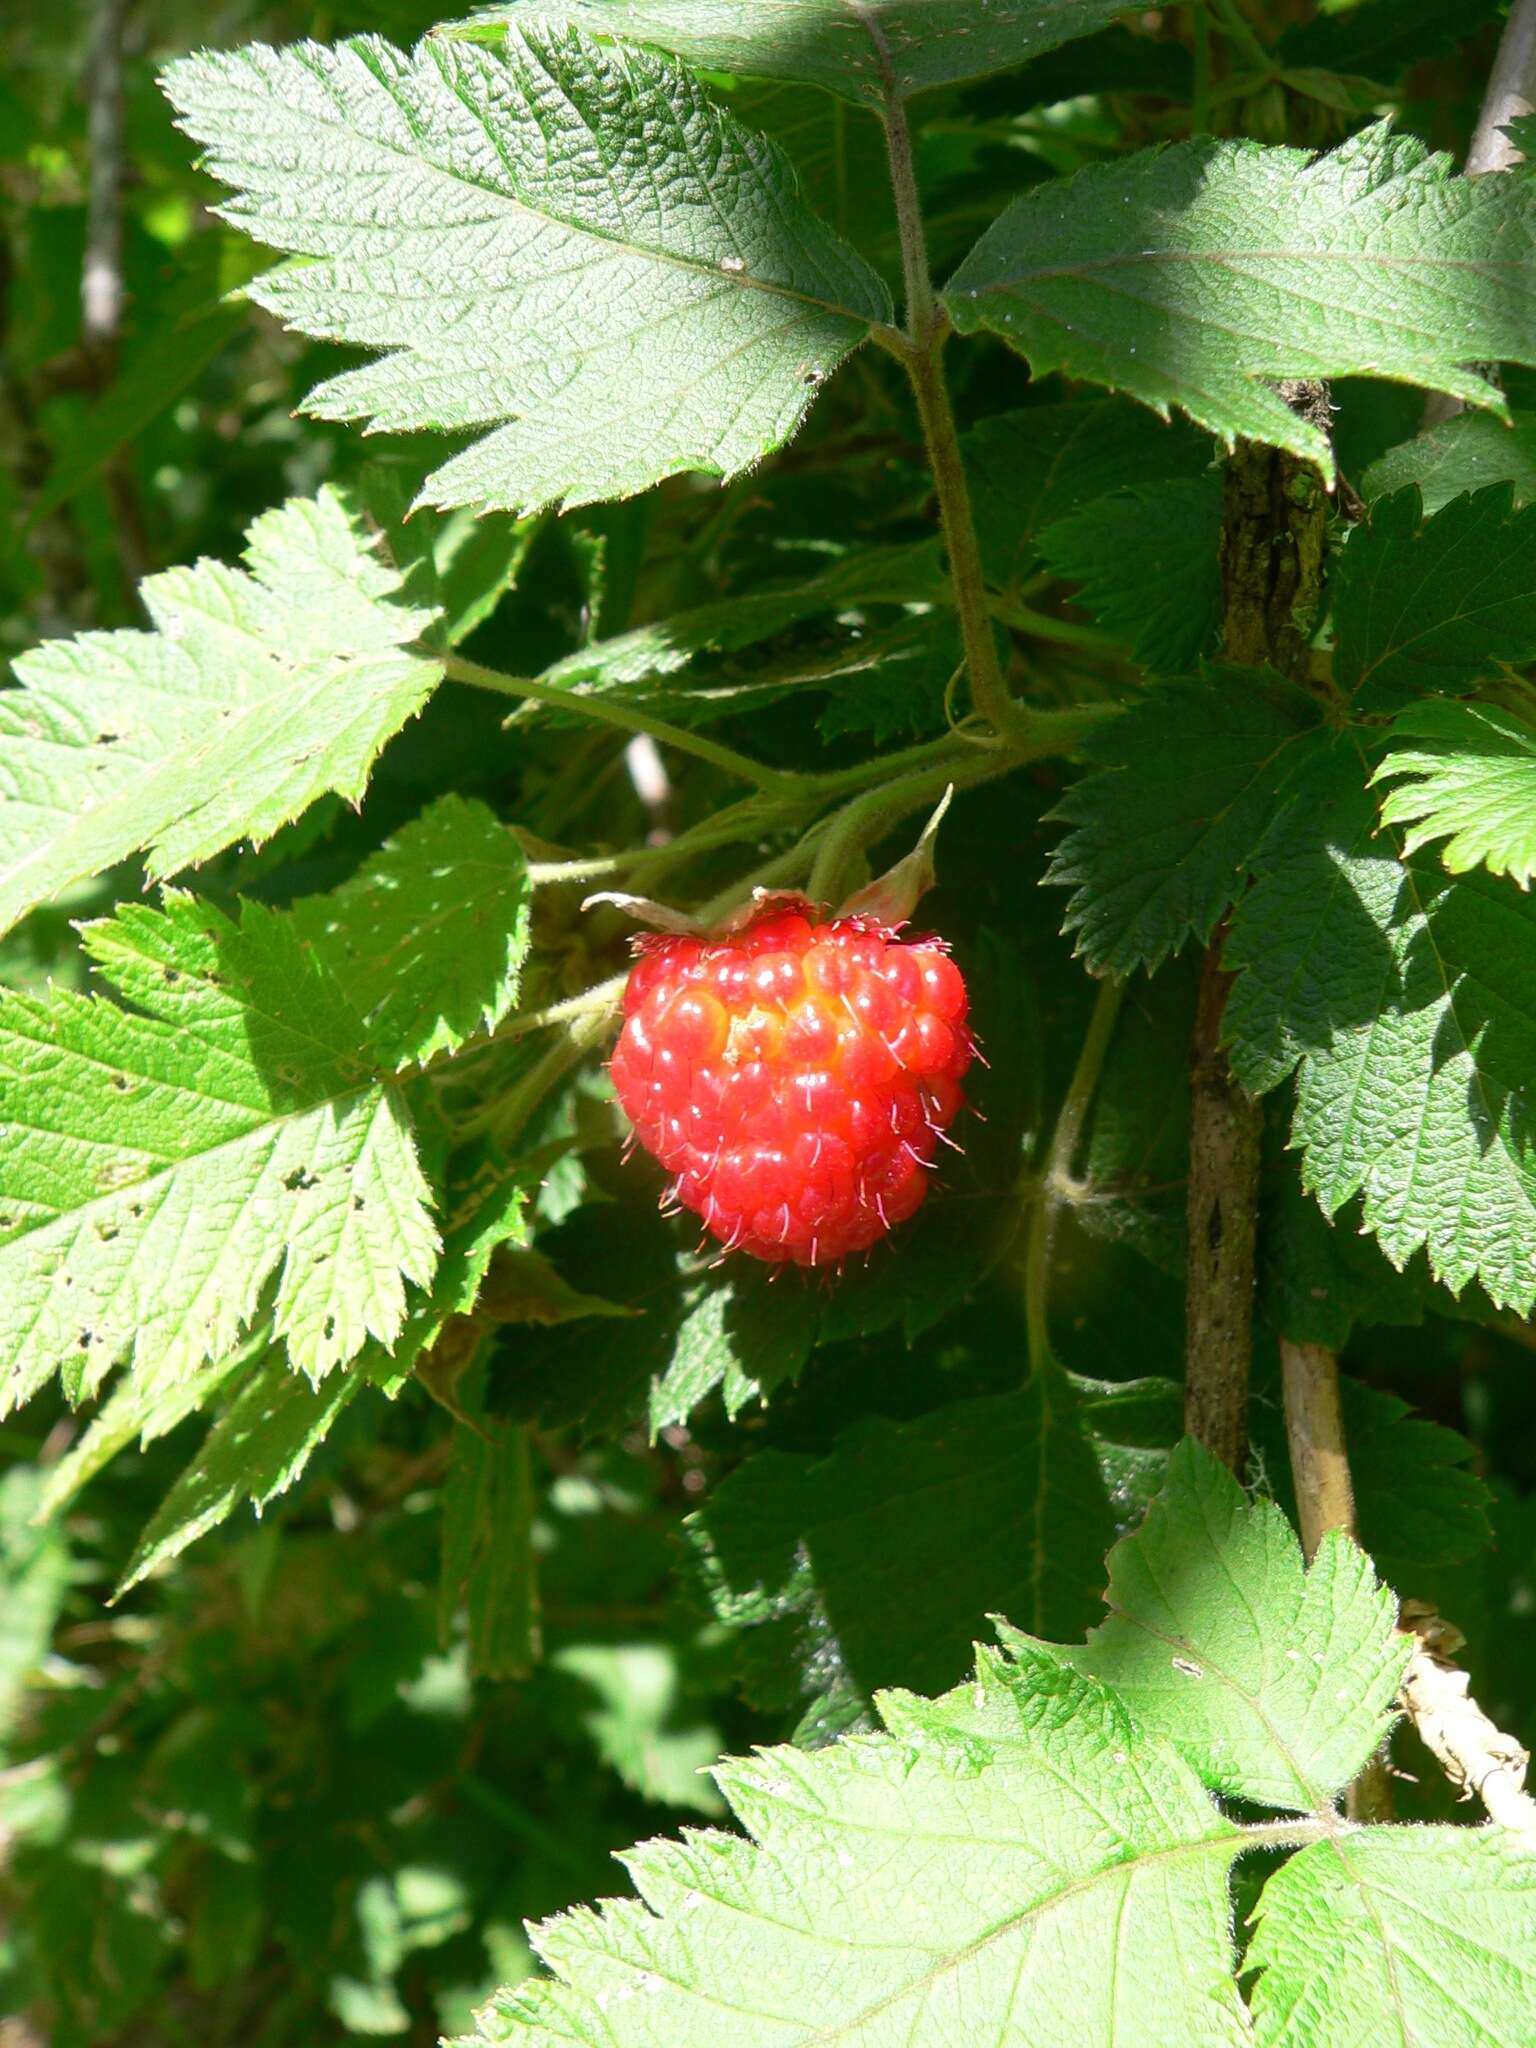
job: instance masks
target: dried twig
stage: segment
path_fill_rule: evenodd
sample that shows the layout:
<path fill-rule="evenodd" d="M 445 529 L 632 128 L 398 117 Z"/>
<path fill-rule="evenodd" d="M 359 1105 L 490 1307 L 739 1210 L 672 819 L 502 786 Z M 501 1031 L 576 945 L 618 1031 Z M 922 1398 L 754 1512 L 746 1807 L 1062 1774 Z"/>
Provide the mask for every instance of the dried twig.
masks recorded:
<path fill-rule="evenodd" d="M 1419 1601 L 1403 1602 L 1400 1626 L 1418 1640 L 1401 1688 L 1401 1701 L 1419 1736 L 1464 1799 L 1478 1798 L 1492 1821 L 1508 1829 L 1536 1851 L 1536 1801 L 1524 1789 L 1529 1753 L 1511 1736 L 1500 1731 L 1469 1693 L 1469 1676 L 1450 1660 L 1463 1638 L 1433 1608 Z"/>

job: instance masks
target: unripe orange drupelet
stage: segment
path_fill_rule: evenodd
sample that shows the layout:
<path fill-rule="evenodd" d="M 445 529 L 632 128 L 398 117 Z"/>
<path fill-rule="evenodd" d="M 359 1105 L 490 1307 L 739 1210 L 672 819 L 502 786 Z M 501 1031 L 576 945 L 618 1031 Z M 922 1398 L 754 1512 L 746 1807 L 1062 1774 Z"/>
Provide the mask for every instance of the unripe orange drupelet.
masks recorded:
<path fill-rule="evenodd" d="M 963 1105 L 961 1081 L 973 1057 L 965 983 L 942 940 L 903 941 L 893 929 L 860 915 L 814 924 L 807 908 L 765 908 L 740 931 L 718 938 L 645 936 L 625 991 L 623 1028 L 610 1067 L 615 1090 L 641 1144 L 673 1178 L 672 1194 L 728 1247 L 766 1261 L 825 1265 L 867 1248 L 922 1205 L 939 1140 Z"/>

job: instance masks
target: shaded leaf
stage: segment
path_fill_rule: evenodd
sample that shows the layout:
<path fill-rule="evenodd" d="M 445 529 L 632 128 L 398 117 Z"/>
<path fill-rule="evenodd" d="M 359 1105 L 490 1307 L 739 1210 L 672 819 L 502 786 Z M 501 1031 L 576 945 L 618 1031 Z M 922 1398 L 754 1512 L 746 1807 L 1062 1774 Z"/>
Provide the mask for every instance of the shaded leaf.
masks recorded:
<path fill-rule="evenodd" d="M 1454 500 L 1428 520 L 1422 519 L 1417 494 L 1411 488 L 1374 504 L 1368 524 L 1354 530 L 1335 567 L 1332 578 L 1336 676 L 1363 708 L 1391 708 L 1428 692 L 1458 694 L 1507 665 L 1536 658 L 1536 506 L 1514 511 L 1511 486 L 1506 482 Z"/>
<path fill-rule="evenodd" d="M 1370 465 L 1361 479 L 1360 489 L 1368 502 L 1391 496 L 1409 486 L 1417 486 L 1426 516 L 1433 516 L 1458 496 L 1506 481 L 1512 485 L 1514 506 L 1522 508 L 1536 499 L 1536 415 L 1517 410 L 1508 424 L 1485 413 L 1462 413 L 1392 448 Z"/>
<path fill-rule="evenodd" d="M 686 1524 L 702 1580 L 718 1619 L 740 1631 L 747 1688 L 760 1704 L 803 1711 L 801 1739 L 812 1729 L 822 1739 L 866 1714 L 875 1692 L 899 1679 L 930 1690 L 963 1676 L 991 1613 L 1015 1614 L 1036 1633 L 1075 1634 L 1095 1615 L 1112 1520 L 1095 1456 L 1084 1435 L 1073 1390 L 1053 1367 L 1018 1394 L 951 1404 L 912 1422 L 859 1421 L 824 1458 L 763 1451 L 732 1474 Z"/>
<path fill-rule="evenodd" d="M 1030 407 L 985 417 L 961 437 L 971 485 L 983 562 L 989 579 L 1001 586 L 1026 576 L 1038 558 L 1034 543 L 1040 532 L 1113 492 L 1176 479 L 1195 480 L 1211 466 L 1210 440 L 1184 423 L 1164 421 L 1128 400 L 1096 398 Z"/>
<path fill-rule="evenodd" d="M 1126 974 L 1140 965 L 1153 970 L 1192 936 L 1204 943 L 1241 888 L 1249 857 L 1273 815 L 1300 736 L 1317 721 L 1317 706 L 1299 688 L 1273 675 L 1221 669 L 1204 679 L 1165 683 L 1093 735 L 1084 750 L 1091 771 L 1070 787 L 1052 815 L 1072 828 L 1054 851 L 1046 879 L 1074 891 L 1063 923 L 1092 972 Z"/>
<path fill-rule="evenodd" d="M 1213 475 L 1115 491 L 1041 531 L 1039 543 L 1042 560 L 1052 572 L 1080 586 L 1073 599 L 1131 651 L 1133 660 L 1156 675 L 1190 669 L 1212 648 L 1221 622 L 1223 601 L 1218 551 L 1222 516 L 1221 478 Z"/>

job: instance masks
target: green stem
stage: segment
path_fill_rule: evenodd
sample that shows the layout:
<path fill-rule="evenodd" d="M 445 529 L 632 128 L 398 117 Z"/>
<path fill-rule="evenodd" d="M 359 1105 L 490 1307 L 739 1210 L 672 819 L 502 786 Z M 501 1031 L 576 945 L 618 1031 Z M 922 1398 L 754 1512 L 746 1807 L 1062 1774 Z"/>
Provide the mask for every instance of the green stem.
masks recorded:
<path fill-rule="evenodd" d="M 934 801 L 949 787 L 971 787 L 1008 773 L 1031 760 L 1058 754 L 1070 754 L 1104 714 L 1104 706 L 1032 712 L 1027 730 L 1015 732 L 1005 744 L 980 748 L 958 741 L 955 753 L 852 800 L 827 826 L 809 879 L 809 894 L 818 904 L 840 902 L 855 858 L 913 812 Z"/>
<path fill-rule="evenodd" d="M 442 658 L 445 674 L 451 679 L 499 694 L 565 710 L 579 717 L 607 724 L 633 735 L 644 734 L 770 792 L 788 798 L 806 793 L 806 778 L 772 768 L 670 722 L 599 695 L 584 695 L 531 679 L 511 676 L 455 654 Z"/>
<path fill-rule="evenodd" d="M 988 598 L 989 612 L 998 622 L 1036 638 L 1096 652 L 1120 654 L 1123 650 L 1113 638 L 1099 629 L 1040 613 L 1027 606 L 997 597 Z"/>
<path fill-rule="evenodd" d="M 1025 1301 L 1028 1360 L 1031 1376 L 1043 1369 L 1051 1356 L 1048 1325 L 1049 1279 L 1056 1227 L 1062 1204 L 1073 1190 L 1073 1173 L 1086 1116 L 1095 1094 L 1125 993 L 1122 981 L 1101 981 L 1068 1090 L 1059 1110 L 1046 1163 L 1036 1186 L 1025 1258 Z"/>
<path fill-rule="evenodd" d="M 911 382 L 936 490 L 975 709 L 999 732 L 1016 731 L 1023 715 L 1007 691 L 992 631 L 971 502 L 942 361 L 949 326 L 933 291 L 909 126 L 904 104 L 888 75 L 884 109 L 890 176 L 896 211 L 906 299 L 906 334 L 882 337 L 903 362 Z M 882 37 L 878 44 L 883 66 L 890 68 Z"/>

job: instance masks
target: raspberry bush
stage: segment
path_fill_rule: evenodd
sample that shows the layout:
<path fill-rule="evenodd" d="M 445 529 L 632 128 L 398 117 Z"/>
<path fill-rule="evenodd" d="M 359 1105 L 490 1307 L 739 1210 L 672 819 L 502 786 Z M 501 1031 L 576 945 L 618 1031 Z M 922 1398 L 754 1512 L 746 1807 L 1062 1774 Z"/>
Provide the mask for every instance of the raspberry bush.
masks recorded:
<path fill-rule="evenodd" d="M 1536 604 L 1536 0 L 509 0 L 446 20 L 420 0 L 239 0 L 221 12 L 108 0 L 7 20 L 0 100 L 0 1034 L 0 2048 L 311 2048 L 318 2042 L 1061 2048 L 1515 2048 L 1536 2038 L 1536 1808 L 1523 1783 L 1536 1706 L 1536 1150 Z"/>

